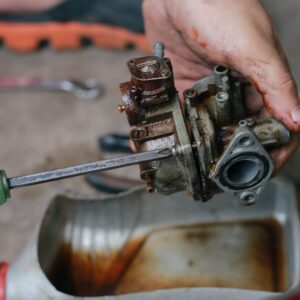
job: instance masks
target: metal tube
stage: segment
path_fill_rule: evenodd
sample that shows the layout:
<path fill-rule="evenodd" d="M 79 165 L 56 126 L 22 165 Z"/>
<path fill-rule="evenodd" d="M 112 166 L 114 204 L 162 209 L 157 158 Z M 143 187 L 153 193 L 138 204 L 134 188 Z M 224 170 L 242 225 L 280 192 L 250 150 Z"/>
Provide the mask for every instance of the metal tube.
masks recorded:
<path fill-rule="evenodd" d="M 156 42 L 153 47 L 153 56 L 156 56 L 163 59 L 164 57 L 164 51 L 165 47 L 163 43 L 161 42 Z"/>
<path fill-rule="evenodd" d="M 231 120 L 231 111 L 229 94 L 225 92 L 220 92 L 216 94 L 215 98 L 216 106 L 217 118 L 217 122 L 219 126 L 225 126 L 229 124 Z"/>
<path fill-rule="evenodd" d="M 216 83 L 218 87 L 222 89 L 223 83 L 222 77 L 226 77 L 229 79 L 227 80 L 228 82 L 230 77 L 230 73 L 229 69 L 223 66 L 219 65 L 218 65 L 214 67 L 214 72 L 216 80 Z"/>

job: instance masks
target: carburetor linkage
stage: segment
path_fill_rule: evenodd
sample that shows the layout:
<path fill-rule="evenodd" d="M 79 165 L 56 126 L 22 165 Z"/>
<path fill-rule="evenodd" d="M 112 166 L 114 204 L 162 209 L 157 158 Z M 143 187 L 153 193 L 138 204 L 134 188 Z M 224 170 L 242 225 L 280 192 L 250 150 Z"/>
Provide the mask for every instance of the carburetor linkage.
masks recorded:
<path fill-rule="evenodd" d="M 240 80 L 232 76 L 229 69 L 220 65 L 215 67 L 213 76 L 201 79 L 183 93 L 183 100 L 181 104 L 175 85 L 171 61 L 164 57 L 164 44 L 155 43 L 153 55 L 132 59 L 128 63 L 131 78 L 129 82 L 122 83 L 120 87 L 123 103 L 118 107 L 121 112 L 125 111 L 131 128 L 130 136 L 138 153 L 121 157 L 24 176 L 7 178 L 4 171 L 0 171 L 0 204 L 5 202 L 10 196 L 10 189 L 42 183 L 136 164 L 140 165 L 141 178 L 145 180 L 149 191 L 157 191 L 162 194 L 170 194 L 181 191 L 186 191 L 196 200 L 208 201 L 219 188 L 236 196 L 246 205 L 253 204 L 272 175 L 274 168 L 274 164 L 267 150 L 288 143 L 290 139 L 290 134 L 287 128 L 274 118 L 260 119 L 248 118 L 244 103 L 243 86 Z"/>

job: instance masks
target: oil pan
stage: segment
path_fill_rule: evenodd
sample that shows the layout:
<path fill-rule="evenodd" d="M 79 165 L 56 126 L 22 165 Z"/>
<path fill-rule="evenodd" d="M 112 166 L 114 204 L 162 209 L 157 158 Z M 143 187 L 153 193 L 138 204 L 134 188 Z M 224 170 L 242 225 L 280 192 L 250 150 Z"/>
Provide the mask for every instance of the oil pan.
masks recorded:
<path fill-rule="evenodd" d="M 58 196 L 53 200 L 31 242 L 17 261 L 9 268 L 6 285 L 6 300 L 49 299 L 114 299 L 126 300 L 137 299 L 260 299 L 288 292 L 299 286 L 300 241 L 299 220 L 296 197 L 293 185 L 282 179 L 276 179 L 269 183 L 257 204 L 250 207 L 246 207 L 236 202 L 233 196 L 226 194 L 218 194 L 208 203 L 193 202 L 184 192 L 167 196 L 146 193 L 143 189 L 138 189 L 113 197 L 101 199 L 82 199 L 65 196 Z"/>

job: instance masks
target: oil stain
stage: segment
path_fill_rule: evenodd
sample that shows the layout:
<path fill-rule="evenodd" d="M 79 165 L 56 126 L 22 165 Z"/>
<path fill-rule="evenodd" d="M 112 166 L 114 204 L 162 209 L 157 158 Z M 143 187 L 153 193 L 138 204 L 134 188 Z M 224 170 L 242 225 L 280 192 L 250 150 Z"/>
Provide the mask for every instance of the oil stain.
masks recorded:
<path fill-rule="evenodd" d="M 254 221 L 214 224 L 207 224 L 167 228 L 154 231 L 145 236 L 128 242 L 121 250 L 117 250 L 107 257 L 99 248 L 99 252 L 91 252 L 75 251 L 70 244 L 65 244 L 60 247 L 53 265 L 47 275 L 52 284 L 59 290 L 65 293 L 77 296 L 94 296 L 117 295 L 162 289 L 196 287 L 222 287 L 269 291 L 282 291 L 286 289 L 284 252 L 281 226 L 275 220 L 271 219 L 260 222 Z"/>

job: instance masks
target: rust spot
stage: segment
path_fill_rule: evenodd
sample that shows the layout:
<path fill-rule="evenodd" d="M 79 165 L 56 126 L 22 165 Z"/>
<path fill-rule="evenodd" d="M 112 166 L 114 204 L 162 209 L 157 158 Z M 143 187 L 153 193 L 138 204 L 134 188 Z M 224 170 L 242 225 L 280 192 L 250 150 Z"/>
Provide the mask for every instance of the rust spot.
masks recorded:
<path fill-rule="evenodd" d="M 70 295 L 81 296 L 89 296 L 87 297 L 97 296 L 112 295 L 117 284 L 120 278 L 129 265 L 141 246 L 144 240 L 144 238 L 132 241 L 125 246 L 120 252 L 113 254 L 107 255 L 103 253 L 92 253 L 85 251 L 77 251 L 69 244 L 63 244 L 60 248 L 54 263 L 49 273 L 48 277 L 52 284 L 59 290 Z"/>
<path fill-rule="evenodd" d="M 199 41 L 200 34 L 198 30 L 194 27 L 192 27 L 192 35 L 195 41 Z M 201 48 L 206 49 L 207 47 L 207 43 L 203 41 L 199 43 L 200 47 Z"/>
<path fill-rule="evenodd" d="M 271 219 L 263 221 L 254 221 L 196 225 L 166 228 L 153 231 L 142 237 L 129 241 L 121 250 L 111 249 L 111 253 L 107 254 L 96 250 L 77 251 L 69 244 L 61 245 L 48 277 L 55 287 L 62 292 L 77 296 L 93 296 L 116 295 L 170 288 L 209 287 L 223 287 L 270 291 L 282 291 L 286 290 L 284 253 L 282 229 L 276 220 Z"/>
<path fill-rule="evenodd" d="M 126 109 L 125 105 L 120 104 L 118 107 L 119 112 L 121 113 L 125 111 Z"/>
<path fill-rule="evenodd" d="M 200 42 L 199 44 L 201 48 L 206 49 L 207 47 L 207 43 L 205 42 Z"/>
<path fill-rule="evenodd" d="M 196 40 L 199 38 L 199 34 L 200 35 L 198 30 L 194 27 L 192 27 L 192 31 L 194 39 Z"/>
<path fill-rule="evenodd" d="M 205 287 L 241 288 L 254 290 L 281 291 L 285 289 L 283 253 L 280 226 L 275 220 L 268 220 L 260 223 L 254 222 L 211 224 L 181 227 L 159 231 L 150 235 L 122 278 L 115 291 L 117 295 L 137 292 L 171 288 Z M 231 235 L 236 235 L 236 239 L 232 240 Z M 168 256 L 168 252 L 173 254 Z"/>
<path fill-rule="evenodd" d="M 234 126 L 223 127 L 219 130 L 217 136 L 219 137 L 218 142 L 219 145 L 224 149 L 226 149 L 230 142 L 232 138 L 234 132 L 238 127 L 238 125 L 232 125 Z"/>

